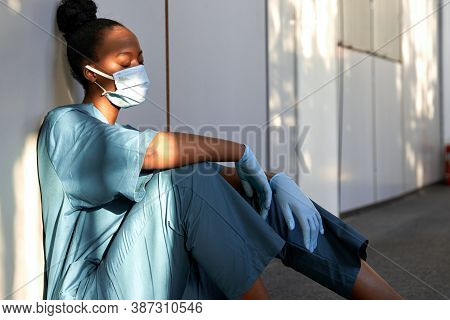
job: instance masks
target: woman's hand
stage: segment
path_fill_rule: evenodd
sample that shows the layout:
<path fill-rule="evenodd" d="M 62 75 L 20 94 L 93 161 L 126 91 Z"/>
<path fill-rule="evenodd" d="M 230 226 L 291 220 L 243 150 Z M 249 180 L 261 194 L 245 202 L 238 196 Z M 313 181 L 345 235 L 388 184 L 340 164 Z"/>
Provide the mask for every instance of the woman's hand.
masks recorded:
<path fill-rule="evenodd" d="M 311 252 L 313 252 L 317 246 L 318 233 L 324 234 L 324 230 L 321 217 L 319 213 L 311 201 L 302 191 L 296 183 L 288 176 L 283 172 L 279 172 L 272 177 L 269 182 L 273 192 L 275 200 L 282 211 L 285 220 L 290 230 L 295 229 L 295 222 L 292 213 L 293 211 L 297 218 L 303 231 L 304 245 Z"/>
<path fill-rule="evenodd" d="M 253 195 L 253 190 L 256 190 L 258 204 L 260 209 L 260 214 L 263 219 L 266 219 L 272 198 L 272 191 L 268 182 L 266 175 L 256 159 L 250 148 L 245 143 L 245 151 L 241 158 L 235 164 L 236 171 L 241 181 L 245 193 L 250 199 Z"/>

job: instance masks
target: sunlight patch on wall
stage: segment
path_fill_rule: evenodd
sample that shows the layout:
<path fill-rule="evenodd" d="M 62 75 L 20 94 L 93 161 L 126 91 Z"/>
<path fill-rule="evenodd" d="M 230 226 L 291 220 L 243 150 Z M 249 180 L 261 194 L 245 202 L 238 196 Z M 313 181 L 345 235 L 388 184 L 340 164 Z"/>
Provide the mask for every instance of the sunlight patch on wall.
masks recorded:
<path fill-rule="evenodd" d="M 22 5 L 21 0 L 8 0 L 7 3 L 8 6 L 14 10 L 18 12 L 21 12 L 22 9 Z"/>
<path fill-rule="evenodd" d="M 441 148 L 439 140 L 440 133 L 439 122 L 440 115 L 439 104 L 439 87 L 437 55 L 438 45 L 436 38 L 437 30 L 437 14 L 431 14 L 436 8 L 437 2 L 433 0 L 413 2 L 404 0 L 403 4 L 404 20 L 404 29 L 409 29 L 402 37 L 402 54 L 404 73 L 404 109 L 405 117 L 404 121 L 405 153 L 405 174 L 406 190 L 412 190 L 439 180 L 441 175 L 440 170 Z"/>
<path fill-rule="evenodd" d="M 36 151 L 37 133 L 33 133 L 26 138 L 23 150 L 20 157 L 16 162 L 13 170 L 16 211 L 14 217 L 15 239 L 15 266 L 13 287 L 17 290 L 11 298 L 14 299 L 39 299 L 42 297 L 43 285 L 43 274 L 44 268 L 43 261 L 43 242 L 40 195 L 37 171 Z"/>
<path fill-rule="evenodd" d="M 306 1 L 302 3 L 301 10 L 301 17 L 299 21 L 300 27 L 301 32 L 300 43 L 302 50 L 302 54 L 305 59 L 310 59 L 313 55 L 313 41 L 316 29 L 315 14 L 314 4 L 313 1 Z"/>

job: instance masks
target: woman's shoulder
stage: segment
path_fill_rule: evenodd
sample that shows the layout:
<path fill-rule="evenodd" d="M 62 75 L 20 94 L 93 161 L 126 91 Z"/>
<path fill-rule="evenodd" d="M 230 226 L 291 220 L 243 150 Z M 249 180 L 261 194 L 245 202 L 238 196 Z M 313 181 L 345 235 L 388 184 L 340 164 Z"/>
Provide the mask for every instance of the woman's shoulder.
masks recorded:
<path fill-rule="evenodd" d="M 53 109 L 49 111 L 45 117 L 45 121 L 51 126 L 57 122 L 64 118 L 71 117 L 75 115 L 76 116 L 86 115 L 86 112 L 82 109 L 83 104 L 66 104 L 68 105 L 63 105 L 54 107 Z"/>
<path fill-rule="evenodd" d="M 81 131 L 89 131 L 89 127 L 95 126 L 94 120 L 96 120 L 87 112 L 82 108 L 83 104 L 71 104 L 69 105 L 64 105 L 55 107 L 47 113 L 41 127 L 40 133 L 47 138 L 47 143 L 50 145 L 56 145 L 56 141 L 62 141 L 67 145 L 78 136 Z"/>

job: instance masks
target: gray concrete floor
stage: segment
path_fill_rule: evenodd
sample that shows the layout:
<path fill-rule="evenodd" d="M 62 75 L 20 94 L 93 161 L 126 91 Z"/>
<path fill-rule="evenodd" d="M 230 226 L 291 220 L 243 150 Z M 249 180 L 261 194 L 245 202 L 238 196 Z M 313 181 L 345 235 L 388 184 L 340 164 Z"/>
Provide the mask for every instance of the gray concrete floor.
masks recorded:
<path fill-rule="evenodd" d="M 443 184 L 437 184 L 425 188 L 401 198 L 361 210 L 343 220 L 350 224 L 369 239 L 368 258 L 368 263 L 406 299 L 448 299 L 450 295 L 450 187 Z M 341 299 L 341 297 L 321 286 L 297 272 L 284 266 L 278 259 L 273 259 L 264 271 L 262 277 L 272 299 Z"/>

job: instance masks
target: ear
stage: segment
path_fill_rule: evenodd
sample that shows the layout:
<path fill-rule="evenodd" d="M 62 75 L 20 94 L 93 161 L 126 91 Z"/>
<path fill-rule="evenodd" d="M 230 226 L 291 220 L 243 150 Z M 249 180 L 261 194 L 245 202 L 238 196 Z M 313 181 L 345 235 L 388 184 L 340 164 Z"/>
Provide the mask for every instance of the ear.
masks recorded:
<path fill-rule="evenodd" d="M 83 74 L 86 79 L 90 82 L 94 83 L 97 79 L 97 74 L 92 71 L 87 69 L 88 68 L 83 67 Z"/>

